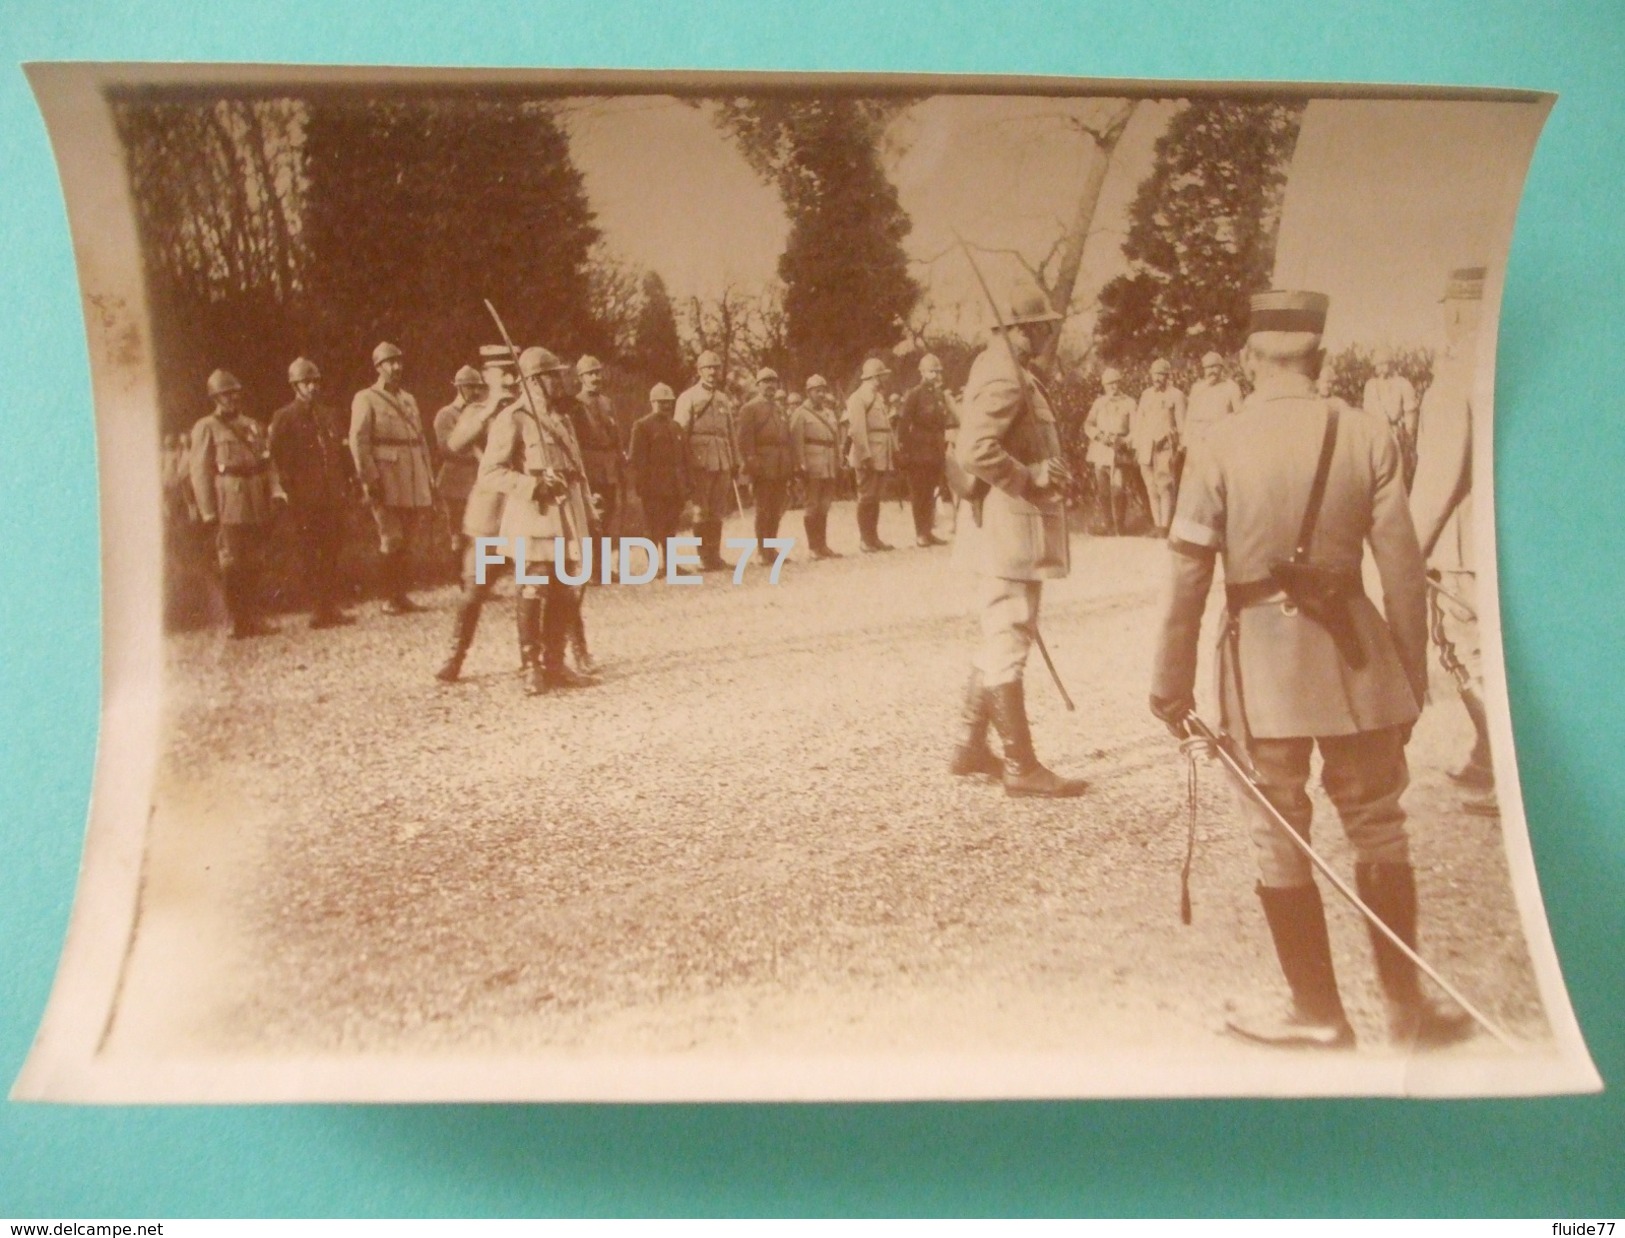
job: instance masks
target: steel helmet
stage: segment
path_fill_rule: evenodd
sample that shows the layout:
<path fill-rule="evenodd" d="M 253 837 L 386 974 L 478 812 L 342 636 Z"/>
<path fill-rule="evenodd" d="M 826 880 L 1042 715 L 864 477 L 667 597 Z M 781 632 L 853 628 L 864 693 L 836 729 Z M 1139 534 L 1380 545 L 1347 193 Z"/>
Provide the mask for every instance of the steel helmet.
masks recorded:
<path fill-rule="evenodd" d="M 320 380 L 321 376 L 320 370 L 314 362 L 302 355 L 290 364 L 288 372 L 288 380 L 291 384 L 306 381 Z"/>
<path fill-rule="evenodd" d="M 769 381 L 779 382 L 779 376 L 776 371 L 769 367 L 764 367 L 759 369 L 755 377 L 755 381 L 759 384 Z"/>
<path fill-rule="evenodd" d="M 930 373 L 942 374 L 944 368 L 939 358 L 934 353 L 926 353 L 919 362 L 919 371 L 922 377 Z"/>
<path fill-rule="evenodd" d="M 231 373 L 222 369 L 217 369 L 209 377 L 207 381 L 207 391 L 211 397 L 242 390 L 242 386 L 238 379 Z"/>
<path fill-rule="evenodd" d="M 1121 374 L 1116 368 L 1108 367 L 1101 372 L 1100 378 L 1103 385 L 1121 380 Z"/>
<path fill-rule="evenodd" d="M 664 383 L 658 383 L 650 390 L 649 397 L 651 403 L 670 402 L 675 402 L 676 396 L 671 387 Z"/>
<path fill-rule="evenodd" d="M 1171 372 L 1171 365 L 1166 359 L 1160 358 L 1156 358 L 1151 364 L 1148 371 L 1153 375 Z"/>
<path fill-rule="evenodd" d="M 599 372 L 603 369 L 602 362 L 588 353 L 580 358 L 576 366 L 576 373 L 580 376 L 584 376 L 590 373 Z"/>
<path fill-rule="evenodd" d="M 861 375 L 863 381 L 888 375 L 892 373 L 881 358 L 873 357 L 866 360 L 863 364 Z"/>
<path fill-rule="evenodd" d="M 470 365 L 463 365 L 456 373 L 453 380 L 454 386 L 479 386 L 484 384 L 484 377 Z"/>
<path fill-rule="evenodd" d="M 1013 326 L 1027 323 L 1049 321 L 1060 321 L 1063 316 L 1053 309 L 1046 297 L 1039 293 L 1028 293 L 1015 298 L 1011 304 L 1007 325 Z"/>
<path fill-rule="evenodd" d="M 701 353 L 695 363 L 696 371 L 710 367 L 722 367 L 722 361 L 719 355 L 713 351 L 707 350 Z"/>
<path fill-rule="evenodd" d="M 519 359 L 519 369 L 522 376 L 532 377 L 551 372 L 567 371 L 569 367 L 550 351 L 540 346 L 533 346 L 522 350 Z"/>
<path fill-rule="evenodd" d="M 374 349 L 372 353 L 372 363 L 375 368 L 381 365 L 384 361 L 403 357 L 403 352 L 395 345 L 388 342 L 381 342 Z"/>
<path fill-rule="evenodd" d="M 827 389 L 829 385 L 826 379 L 821 375 L 815 373 L 809 376 L 806 381 L 805 386 L 806 390 L 810 393 L 816 390 Z"/>

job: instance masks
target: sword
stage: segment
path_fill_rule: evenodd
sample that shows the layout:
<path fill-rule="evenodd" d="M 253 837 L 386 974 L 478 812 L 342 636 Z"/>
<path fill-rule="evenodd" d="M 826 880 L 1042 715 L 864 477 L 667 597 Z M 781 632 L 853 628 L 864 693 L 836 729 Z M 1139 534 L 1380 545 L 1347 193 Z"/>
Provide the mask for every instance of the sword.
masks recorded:
<path fill-rule="evenodd" d="M 1249 798 L 1264 810 L 1290 841 L 1347 902 L 1414 965 L 1438 986 L 1487 1032 L 1509 1050 L 1518 1048 L 1512 1038 L 1474 1006 L 1453 986 L 1390 929 L 1291 825 L 1265 794 L 1256 777 L 1230 750 L 1229 737 L 1215 732 L 1192 710 L 1182 720 L 1190 734 L 1201 739 L 1219 759 Z"/>
<path fill-rule="evenodd" d="M 521 394 L 531 415 L 536 422 L 539 431 L 543 431 L 543 424 L 528 384 L 519 369 L 519 354 L 498 312 L 490 300 L 486 299 L 484 303 L 495 323 L 512 359 Z M 574 529 L 575 521 L 568 504 L 568 495 L 555 497 L 566 545 L 573 541 L 579 546 L 581 542 L 580 532 Z M 554 437 L 549 430 L 549 437 Z"/>

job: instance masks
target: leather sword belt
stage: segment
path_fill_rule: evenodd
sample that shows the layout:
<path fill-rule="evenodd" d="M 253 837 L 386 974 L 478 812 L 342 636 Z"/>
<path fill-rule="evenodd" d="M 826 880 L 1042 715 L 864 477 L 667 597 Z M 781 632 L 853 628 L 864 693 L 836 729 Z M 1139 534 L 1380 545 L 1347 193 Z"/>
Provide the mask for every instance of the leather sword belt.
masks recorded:
<path fill-rule="evenodd" d="M 1234 612 L 1260 605 L 1290 602 L 1290 598 L 1279 582 L 1272 578 L 1264 578 L 1256 581 L 1227 585 L 1225 590 L 1228 609 Z M 1363 583 L 1359 575 L 1354 573 L 1339 574 L 1333 579 L 1339 593 L 1345 596 L 1363 593 Z"/>
<path fill-rule="evenodd" d="M 269 465 L 262 462 L 254 465 L 241 465 L 233 466 L 221 465 L 218 470 L 221 475 L 240 478 L 256 476 L 266 472 Z"/>
<path fill-rule="evenodd" d="M 375 437 L 370 440 L 371 446 L 417 446 L 419 442 L 417 438 Z"/>

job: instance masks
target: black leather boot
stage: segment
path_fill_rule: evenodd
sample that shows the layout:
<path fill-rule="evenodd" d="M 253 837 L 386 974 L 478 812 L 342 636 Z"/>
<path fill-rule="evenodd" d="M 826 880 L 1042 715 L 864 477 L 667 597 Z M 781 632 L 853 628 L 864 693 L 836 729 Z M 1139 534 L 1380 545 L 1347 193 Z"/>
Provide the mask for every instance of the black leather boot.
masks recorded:
<path fill-rule="evenodd" d="M 1003 748 L 1002 779 L 1006 795 L 1024 797 L 1068 798 L 1082 795 L 1088 786 L 1087 781 L 1062 777 L 1041 764 L 1034 753 L 1028 719 L 1025 710 L 1023 681 L 1018 679 L 988 689 L 992 721 L 1000 736 Z"/>
<path fill-rule="evenodd" d="M 1404 1048 L 1436 1048 L 1458 1043 L 1474 1035 L 1473 1019 L 1452 1002 L 1436 1003 L 1422 993 L 1417 968 L 1384 934 L 1368 924 L 1379 981 L 1385 997 L 1391 1041 Z M 1413 952 L 1417 941 L 1417 899 L 1413 866 L 1400 863 L 1362 863 L 1355 866 L 1356 887 L 1361 899 Z"/>
<path fill-rule="evenodd" d="M 517 602 L 516 611 L 521 663 L 525 695 L 543 695 L 547 689 L 542 666 L 542 598 L 521 595 Z"/>
<path fill-rule="evenodd" d="M 980 672 L 973 670 L 966 685 L 957 722 L 955 747 L 950 762 L 950 773 L 958 778 L 979 775 L 999 779 L 1003 776 L 1003 764 L 988 745 L 988 733 L 991 717 L 991 703 L 989 695 L 982 684 Z"/>
<path fill-rule="evenodd" d="M 435 678 L 446 683 L 454 682 L 458 679 L 465 656 L 471 645 L 476 631 L 482 607 L 482 601 L 478 596 L 466 594 L 455 613 L 451 645 L 446 659 L 435 673 Z"/>
<path fill-rule="evenodd" d="M 1227 1023 L 1227 1030 L 1243 1040 L 1278 1047 L 1331 1050 L 1352 1048 L 1356 1040 L 1340 998 L 1333 965 L 1323 903 L 1317 886 L 1312 882 L 1305 886 L 1281 888 L 1258 886 L 1257 891 L 1292 998 L 1290 1009 L 1277 1019 Z"/>

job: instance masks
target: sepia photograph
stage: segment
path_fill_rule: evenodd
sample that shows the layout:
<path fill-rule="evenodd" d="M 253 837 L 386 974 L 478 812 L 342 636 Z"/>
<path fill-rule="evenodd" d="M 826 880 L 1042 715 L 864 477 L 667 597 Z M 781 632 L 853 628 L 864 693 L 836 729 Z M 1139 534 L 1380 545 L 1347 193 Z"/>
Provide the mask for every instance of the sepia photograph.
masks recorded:
<path fill-rule="evenodd" d="M 28 67 L 64 183 L 94 384 L 103 537 L 104 711 L 81 882 L 51 1001 L 13 1097 L 44 1101 L 863 1100 L 1153 1096 L 1507 1096 L 1597 1090 L 1548 929 L 1517 782 L 1497 601 L 1492 437 L 1496 331 L 1517 203 L 1552 96 L 1510 91 L 985 77 L 360 69 L 260 65 L 36 64 Z"/>

